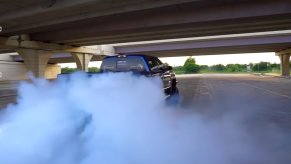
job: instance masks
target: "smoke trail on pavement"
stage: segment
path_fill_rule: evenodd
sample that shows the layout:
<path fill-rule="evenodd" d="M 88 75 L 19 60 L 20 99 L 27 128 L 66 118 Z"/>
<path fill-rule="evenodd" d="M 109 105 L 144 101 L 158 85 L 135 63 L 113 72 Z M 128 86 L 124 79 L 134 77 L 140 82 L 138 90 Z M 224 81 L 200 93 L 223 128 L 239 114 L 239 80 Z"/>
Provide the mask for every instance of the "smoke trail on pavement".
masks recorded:
<path fill-rule="evenodd" d="M 226 116 L 220 119 L 208 120 L 202 115 L 184 113 L 182 109 L 173 109 L 166 106 L 164 100 L 163 85 L 159 78 L 134 77 L 131 73 L 112 73 L 89 77 L 82 73 L 76 73 L 71 76 L 71 81 L 58 81 L 52 84 L 44 79 L 33 79 L 33 83 L 21 83 L 19 90 L 18 104 L 9 106 L 0 112 L 0 164 L 90 164 L 94 163 L 107 164 L 201 164 L 265 163 L 272 162 L 269 155 L 240 124 L 238 117 Z"/>

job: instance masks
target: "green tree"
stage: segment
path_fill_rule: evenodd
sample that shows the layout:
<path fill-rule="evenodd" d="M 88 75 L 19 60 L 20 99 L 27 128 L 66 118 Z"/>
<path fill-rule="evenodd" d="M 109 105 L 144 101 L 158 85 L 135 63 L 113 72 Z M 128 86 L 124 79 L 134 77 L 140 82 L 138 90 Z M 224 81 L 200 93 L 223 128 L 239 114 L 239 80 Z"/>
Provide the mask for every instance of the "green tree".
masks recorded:
<path fill-rule="evenodd" d="M 229 72 L 238 72 L 239 71 L 239 67 L 238 64 L 227 64 L 226 66 L 226 70 Z"/>
<path fill-rule="evenodd" d="M 195 58 L 191 58 L 193 57 L 191 55 L 185 62 L 183 66 L 184 71 L 187 73 L 198 73 L 200 69 L 199 65 L 196 64 Z"/>
<path fill-rule="evenodd" d="M 65 67 L 66 68 L 61 68 L 61 73 L 71 73 L 77 71 L 77 68 L 73 68 Z"/>
<path fill-rule="evenodd" d="M 90 72 L 99 72 L 99 68 L 97 67 L 89 67 L 88 70 Z"/>
<path fill-rule="evenodd" d="M 65 67 L 66 68 L 61 68 L 61 73 L 72 73 L 77 71 L 78 69 L 77 68 L 73 68 Z M 99 68 L 97 67 L 89 67 L 88 70 L 88 72 L 99 72 Z"/>
<path fill-rule="evenodd" d="M 174 69 L 172 70 L 177 71 L 183 71 L 183 66 L 177 66 L 172 68 Z"/>
<path fill-rule="evenodd" d="M 216 64 L 218 65 L 212 65 L 211 68 L 213 71 L 224 71 L 226 69 L 224 65 L 220 64 Z"/>
<path fill-rule="evenodd" d="M 247 70 L 247 64 L 235 64 L 239 69 L 240 72 L 246 72 Z"/>
<path fill-rule="evenodd" d="M 270 65 L 269 67 L 267 66 L 268 62 L 262 62 L 262 61 L 259 63 L 257 63 L 253 65 L 252 70 L 255 71 L 264 71 L 271 70 L 271 69 Z"/>
<path fill-rule="evenodd" d="M 270 68 L 272 69 L 276 69 L 280 70 L 280 64 L 274 63 L 272 64 L 270 64 Z M 290 65 L 291 67 L 291 63 L 290 61 Z"/>
<path fill-rule="evenodd" d="M 162 64 L 167 67 L 168 66 L 170 65 L 166 62 Z"/>
<path fill-rule="evenodd" d="M 208 70 L 209 66 L 207 65 L 200 65 L 200 70 L 204 71 Z"/>

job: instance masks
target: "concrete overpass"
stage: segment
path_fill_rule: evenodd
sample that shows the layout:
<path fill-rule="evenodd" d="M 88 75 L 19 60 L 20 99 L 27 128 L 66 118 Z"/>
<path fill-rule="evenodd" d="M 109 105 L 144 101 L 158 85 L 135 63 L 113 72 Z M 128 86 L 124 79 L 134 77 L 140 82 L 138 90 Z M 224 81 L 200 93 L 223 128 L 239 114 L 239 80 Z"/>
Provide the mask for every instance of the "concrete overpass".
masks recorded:
<path fill-rule="evenodd" d="M 86 71 L 88 63 L 91 59 L 101 60 L 105 55 L 115 55 L 115 49 L 98 47 L 93 49 L 84 46 L 98 45 L 162 39 L 168 39 L 236 34 L 283 30 L 291 30 L 291 0 L 285 0 L 209 0 L 120 0 L 116 1 L 88 0 L 15 0 L 2 2 L 0 9 L 0 25 L 2 29 L 0 36 L 0 52 L 17 52 L 26 64 L 28 69 L 34 72 L 37 77 L 44 77 L 44 69 L 47 63 L 55 63 L 59 60 L 68 61 L 75 61 L 80 70 Z M 144 52 L 157 56 L 167 53 L 168 56 L 193 54 L 200 55 L 229 53 L 235 51 L 240 53 L 253 52 L 279 51 L 283 52 L 290 47 L 289 36 L 268 36 L 268 38 L 239 38 L 235 40 L 228 39 L 219 41 L 215 40 L 174 43 L 170 45 L 163 45 L 151 46 L 152 50 L 148 51 L 136 51 L 127 53 Z M 288 57 L 289 51 L 283 54 L 278 52 L 284 62 Z M 122 48 L 117 49 L 122 53 Z M 69 58 L 69 54 L 74 58 Z"/>
<path fill-rule="evenodd" d="M 116 44 L 112 44 L 115 49 L 115 52 L 119 54 L 145 54 L 160 57 L 166 57 L 189 56 L 207 55 L 228 54 L 253 53 L 268 52 L 279 52 L 287 48 L 291 47 L 291 30 L 284 31 L 271 32 L 251 33 L 244 34 L 226 35 L 214 36 L 206 37 L 199 37 L 178 39 L 153 41 L 137 42 Z"/>
<path fill-rule="evenodd" d="M 92 58 L 98 61 L 102 60 L 106 56 L 115 55 L 114 49 L 112 47 L 104 46 L 95 46 L 79 47 L 67 45 L 39 42 L 41 41 L 34 41 L 30 40 L 30 36 L 26 34 L 27 35 L 21 35 L 9 37 L 0 37 L 0 45 L 5 48 L 9 50 L 9 52 L 16 52 L 17 56 L 9 56 L 0 54 L 0 79 L 11 80 L 18 80 L 24 78 L 28 71 L 30 71 L 37 77 L 48 77 L 55 78 L 57 74 L 55 73 L 52 75 L 47 76 L 47 69 L 48 65 L 66 61 L 72 61 L 76 62 L 78 69 L 84 71 L 88 71 L 88 65 Z M 21 65 L 15 63 L 15 61 L 19 61 L 24 62 L 25 68 Z M 54 68 L 50 68 L 55 70 L 49 72 L 58 72 L 55 67 Z M 58 59 L 56 62 L 56 58 Z"/>
<path fill-rule="evenodd" d="M 254 32 L 284 30 L 291 29 L 291 0 L 188 0 L 115 0 L 106 1 L 96 0 L 52 0 L 51 2 L 47 0 L 15 0 L 2 2 L 0 10 L 0 25 L 4 28 L 0 35 L 6 37 L 23 34 L 29 34 L 31 40 L 45 42 L 79 46 L 98 45 L 138 41 L 192 37 L 232 34 Z"/>
<path fill-rule="evenodd" d="M 125 54 L 144 54 L 159 57 L 195 56 L 200 55 L 234 54 L 241 53 L 275 52 L 280 58 L 282 67 L 281 69 L 282 75 L 290 75 L 290 69 L 289 62 L 291 50 L 285 47 L 290 47 L 291 43 L 291 30 L 284 31 L 279 31 L 255 33 L 216 36 L 200 37 L 166 40 L 151 41 L 127 43 L 97 46 L 89 46 L 94 49 L 89 49 L 85 47 L 78 49 L 70 48 L 66 45 L 67 49 L 63 48 L 62 52 L 55 47 L 54 53 L 50 56 L 47 63 L 49 64 L 73 62 L 76 62 L 78 67 L 82 70 L 91 61 L 101 61 L 106 55 Z M 97 54 L 91 54 L 91 56 L 86 55 L 87 59 L 83 63 L 79 61 L 85 58 L 82 56 L 76 59 L 76 52 L 81 53 L 87 49 L 92 53 L 99 53 Z M 22 51 L 18 51 L 12 57 L 13 61 L 24 61 L 21 55 L 17 54 Z M 25 43 L 21 46 L 26 46 L 31 44 Z M 30 48 L 36 48 L 36 47 L 32 44 Z M 13 45 L 12 43 L 6 42 L 6 44 Z M 72 50 L 77 51 L 72 54 Z M 59 45 L 57 44 L 48 44 L 51 45 Z M 42 47 L 49 47 L 48 45 Z M 35 41 L 31 42 L 35 43 Z"/>
<path fill-rule="evenodd" d="M 121 54 L 143 54 L 160 57 L 166 57 L 189 56 L 207 55 L 228 54 L 250 53 L 271 52 L 275 52 L 280 57 L 281 61 L 282 68 L 281 69 L 282 75 L 290 75 L 290 67 L 289 62 L 291 50 L 291 30 L 284 31 L 275 31 L 271 32 L 251 33 L 246 34 L 224 35 L 220 36 L 200 37 L 191 38 L 154 41 L 139 42 L 133 43 L 113 44 L 116 53 Z"/>

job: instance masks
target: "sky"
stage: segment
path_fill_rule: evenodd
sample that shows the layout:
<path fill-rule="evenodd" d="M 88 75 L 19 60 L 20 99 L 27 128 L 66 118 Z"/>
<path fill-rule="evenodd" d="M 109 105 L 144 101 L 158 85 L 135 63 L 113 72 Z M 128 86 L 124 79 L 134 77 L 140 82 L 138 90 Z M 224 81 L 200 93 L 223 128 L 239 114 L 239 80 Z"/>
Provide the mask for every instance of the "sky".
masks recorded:
<path fill-rule="evenodd" d="M 280 63 L 280 60 L 278 56 L 275 56 L 275 53 L 252 53 L 250 54 L 238 54 L 218 55 L 198 56 L 194 56 L 192 57 L 196 59 L 196 63 L 200 65 L 208 65 L 210 66 L 216 64 L 224 64 L 222 65 L 230 64 L 234 64 L 238 63 L 240 64 L 257 63 L 261 61 L 275 63 Z M 188 56 L 186 57 L 176 57 L 162 58 L 158 58 L 163 62 L 167 62 L 169 65 L 174 66 L 179 66 L 183 65 Z M 74 63 L 60 63 L 61 67 L 65 67 L 76 68 L 76 64 Z M 101 64 L 101 61 L 97 62 L 91 62 L 89 63 L 89 67 L 97 67 L 99 68 Z"/>

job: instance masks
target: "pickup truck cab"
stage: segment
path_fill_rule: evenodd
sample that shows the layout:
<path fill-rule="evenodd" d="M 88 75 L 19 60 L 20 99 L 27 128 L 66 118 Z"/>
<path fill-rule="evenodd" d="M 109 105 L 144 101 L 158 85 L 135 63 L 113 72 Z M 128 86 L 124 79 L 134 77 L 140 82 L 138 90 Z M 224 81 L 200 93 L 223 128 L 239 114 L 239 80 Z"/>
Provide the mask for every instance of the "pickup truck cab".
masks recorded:
<path fill-rule="evenodd" d="M 176 91 L 176 85 L 177 83 L 174 71 L 173 71 L 171 66 L 166 66 L 156 57 L 144 55 L 121 55 L 117 56 L 112 56 L 104 58 L 101 65 L 100 70 L 100 72 L 117 72 L 134 71 L 138 72 L 143 75 L 150 77 L 157 76 L 161 77 L 162 80 L 164 84 L 164 90 L 167 95 L 169 95 L 174 92 Z"/>
<path fill-rule="evenodd" d="M 92 73 L 88 72 L 87 74 L 90 76 L 96 74 L 104 73 L 109 72 L 126 72 L 131 71 L 136 73 L 139 75 L 143 75 L 149 77 L 153 77 L 157 76 L 160 77 L 163 82 L 164 86 L 163 88 L 166 96 L 166 100 L 168 100 L 172 103 L 177 104 L 179 100 L 179 91 L 177 87 L 176 88 L 177 82 L 174 71 L 171 66 L 167 66 L 165 65 L 156 57 L 144 55 L 119 55 L 117 56 L 109 56 L 104 58 L 101 65 L 100 70 L 100 72 L 96 73 Z M 58 78 L 63 76 L 63 77 L 67 75 L 61 73 L 58 77 Z"/>

